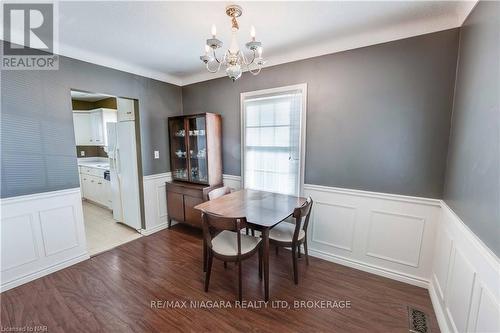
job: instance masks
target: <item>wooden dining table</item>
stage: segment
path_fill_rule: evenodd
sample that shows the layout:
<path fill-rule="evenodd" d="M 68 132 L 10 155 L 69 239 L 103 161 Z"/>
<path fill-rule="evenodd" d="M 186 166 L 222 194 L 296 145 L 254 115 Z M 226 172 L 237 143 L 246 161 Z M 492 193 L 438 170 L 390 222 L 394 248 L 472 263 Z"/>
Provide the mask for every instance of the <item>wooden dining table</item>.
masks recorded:
<path fill-rule="evenodd" d="M 204 202 L 194 207 L 196 209 L 227 217 L 246 217 L 247 223 L 254 229 L 260 231 L 263 243 L 263 261 L 264 275 L 265 301 L 269 301 L 269 230 L 292 214 L 295 208 L 304 204 L 306 198 L 287 195 L 256 190 L 244 189 L 223 196 L 216 199 Z M 206 263 L 206 247 L 204 244 L 203 251 L 204 270 Z"/>

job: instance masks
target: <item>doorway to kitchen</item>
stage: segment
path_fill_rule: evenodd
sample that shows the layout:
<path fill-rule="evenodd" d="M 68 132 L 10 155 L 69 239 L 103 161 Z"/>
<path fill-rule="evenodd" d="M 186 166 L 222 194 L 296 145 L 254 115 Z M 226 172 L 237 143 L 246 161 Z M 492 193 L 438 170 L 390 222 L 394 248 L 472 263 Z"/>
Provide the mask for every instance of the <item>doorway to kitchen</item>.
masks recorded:
<path fill-rule="evenodd" d="M 141 217 L 139 175 L 140 166 L 138 158 L 139 154 L 137 141 L 138 133 L 136 105 L 135 100 L 98 93 L 71 90 L 72 111 L 83 211 L 88 253 L 92 256 L 143 236 L 138 232 L 141 228 Z"/>

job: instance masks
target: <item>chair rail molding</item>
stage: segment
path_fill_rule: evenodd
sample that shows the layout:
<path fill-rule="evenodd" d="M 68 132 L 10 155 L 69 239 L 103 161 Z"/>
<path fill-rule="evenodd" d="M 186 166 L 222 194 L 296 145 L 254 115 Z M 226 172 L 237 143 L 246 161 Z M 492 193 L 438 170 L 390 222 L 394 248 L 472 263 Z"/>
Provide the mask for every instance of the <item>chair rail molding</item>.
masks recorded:
<path fill-rule="evenodd" d="M 0 199 L 1 211 L 1 284 L 0 288 L 2 292 L 89 258 L 87 253 L 80 188 L 62 190 Z"/>
<path fill-rule="evenodd" d="M 149 235 L 164 229 L 168 228 L 168 222 L 166 194 L 166 187 L 165 183 L 172 180 L 171 172 L 165 172 L 167 173 L 156 174 L 145 176 L 143 178 L 144 199 L 145 217 L 145 228 L 140 230 L 141 234 L 145 235 Z"/>

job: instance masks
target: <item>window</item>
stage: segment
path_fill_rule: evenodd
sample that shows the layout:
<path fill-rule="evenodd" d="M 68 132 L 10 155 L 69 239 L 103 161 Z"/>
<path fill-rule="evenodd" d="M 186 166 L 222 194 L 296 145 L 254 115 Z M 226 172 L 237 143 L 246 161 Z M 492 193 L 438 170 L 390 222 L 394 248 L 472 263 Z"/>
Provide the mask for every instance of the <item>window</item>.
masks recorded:
<path fill-rule="evenodd" d="M 245 93 L 241 94 L 242 120 L 242 167 L 243 183 L 245 188 L 274 192 L 298 196 L 302 193 L 304 168 L 306 84 Z"/>

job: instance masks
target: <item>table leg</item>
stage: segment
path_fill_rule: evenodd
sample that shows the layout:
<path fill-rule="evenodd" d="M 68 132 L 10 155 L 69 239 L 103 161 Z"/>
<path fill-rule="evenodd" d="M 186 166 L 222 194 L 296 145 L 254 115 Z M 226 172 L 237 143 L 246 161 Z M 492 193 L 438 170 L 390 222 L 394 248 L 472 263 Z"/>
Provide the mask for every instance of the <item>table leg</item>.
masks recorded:
<path fill-rule="evenodd" d="M 263 247 L 263 253 L 264 275 L 264 281 L 265 295 L 264 300 L 267 302 L 269 299 L 269 229 L 265 227 L 262 231 Z"/>

